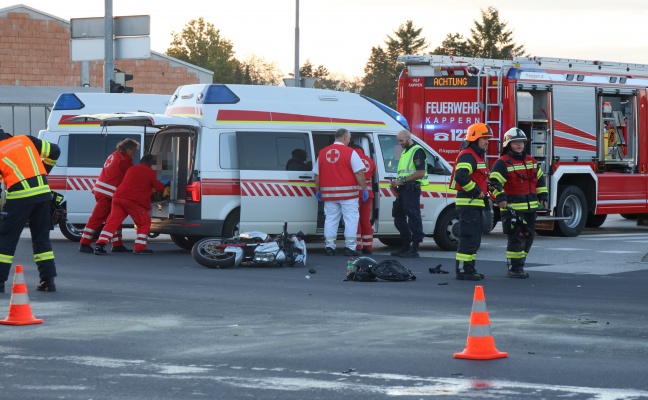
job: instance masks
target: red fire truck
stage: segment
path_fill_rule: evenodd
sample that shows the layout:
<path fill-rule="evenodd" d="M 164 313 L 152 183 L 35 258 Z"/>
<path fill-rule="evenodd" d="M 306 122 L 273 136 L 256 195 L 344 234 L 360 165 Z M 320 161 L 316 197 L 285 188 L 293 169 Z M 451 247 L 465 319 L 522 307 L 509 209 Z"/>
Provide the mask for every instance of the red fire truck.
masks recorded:
<path fill-rule="evenodd" d="M 538 57 L 519 57 L 512 60 L 501 60 L 431 55 L 417 56 L 409 55 L 398 58 L 406 65 L 399 78 L 397 110 L 406 117 L 413 134 L 423 139 L 449 162 L 454 163 L 468 126 L 476 122 L 489 124 L 495 135 L 490 142 L 487 158 L 490 166 L 499 157 L 503 133 L 512 127 L 522 128 L 528 138 L 526 152 L 537 159 L 546 175 L 550 195 L 549 207 L 554 216 L 539 224 L 539 229 L 551 229 L 562 236 L 578 236 L 585 226 L 598 227 L 603 224 L 608 214 L 620 214 L 629 219 L 648 212 L 648 65 Z"/>

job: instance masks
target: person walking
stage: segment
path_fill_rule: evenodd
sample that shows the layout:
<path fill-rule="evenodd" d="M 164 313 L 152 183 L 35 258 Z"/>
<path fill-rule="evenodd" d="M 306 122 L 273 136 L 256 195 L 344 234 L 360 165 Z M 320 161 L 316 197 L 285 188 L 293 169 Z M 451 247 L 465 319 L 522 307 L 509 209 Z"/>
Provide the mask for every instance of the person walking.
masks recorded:
<path fill-rule="evenodd" d="M 483 279 L 484 275 L 477 272 L 475 267 L 476 255 L 481 243 L 481 237 L 483 230 L 483 224 L 482 213 L 488 205 L 488 171 L 484 158 L 488 144 L 488 138 L 493 137 L 492 131 L 485 123 L 476 123 L 468 127 L 465 141 L 462 144 L 452 174 L 450 188 L 457 190 L 455 206 L 459 216 L 459 241 L 456 256 L 456 280 L 478 281 Z"/>
<path fill-rule="evenodd" d="M 85 226 L 80 242 L 79 251 L 83 253 L 93 253 L 94 251 L 91 245 L 97 230 L 105 223 L 111 211 L 112 199 L 116 189 L 123 180 L 126 172 L 129 168 L 133 166 L 133 157 L 139 149 L 139 143 L 132 139 L 127 138 L 117 144 L 116 151 L 109 155 L 105 161 L 103 168 L 92 190 L 95 197 L 96 203 L 91 215 Z M 122 229 L 121 225 L 115 232 L 111 242 L 113 252 L 129 252 L 132 251 L 124 246 L 122 240 Z"/>
<path fill-rule="evenodd" d="M 140 255 L 153 253 L 153 251 L 147 248 L 147 240 L 150 232 L 151 218 L 149 212 L 151 208 L 151 197 L 154 190 L 160 193 L 164 193 L 165 185 L 156 179 L 156 173 L 151 167 L 155 162 L 155 155 L 147 154 L 142 157 L 139 164 L 129 169 L 122 182 L 114 193 L 111 212 L 101 233 L 95 244 L 94 255 L 107 255 L 105 248 L 128 215 L 132 218 L 137 228 L 136 233 L 137 237 L 134 246 L 133 253 Z"/>
<path fill-rule="evenodd" d="M 359 218 L 358 205 L 358 185 L 362 191 L 362 201 L 367 202 L 369 195 L 364 174 L 365 166 L 358 154 L 348 146 L 352 136 L 348 130 L 343 128 L 336 131 L 334 143 L 320 150 L 314 168 L 317 200 L 324 202 L 325 221 L 324 225 L 325 247 L 325 254 L 329 256 L 336 254 L 336 240 L 340 218 L 344 217 L 344 224 L 345 256 L 358 256 L 362 254 L 356 250 L 356 236 Z"/>
<path fill-rule="evenodd" d="M 401 249 L 391 253 L 391 255 L 406 258 L 414 258 L 419 257 L 419 244 L 423 241 L 424 235 L 420 207 L 421 187 L 428 184 L 427 166 L 426 155 L 422 147 L 414 143 L 410 132 L 402 129 L 397 135 L 397 139 L 403 150 L 397 168 L 397 179 L 391 181 L 390 187 L 398 192 L 397 204 L 394 211 L 394 224 L 400 234 L 403 245 Z"/>
<path fill-rule="evenodd" d="M 534 241 L 536 216 L 539 206 L 547 207 L 548 192 L 543 171 L 538 166 L 537 160 L 525 152 L 525 147 L 527 140 L 526 134 L 518 128 L 512 128 L 504 134 L 502 156 L 494 163 L 490 178 L 495 203 L 500 209 L 503 232 L 508 236 L 506 255 L 508 268 L 507 277 L 512 278 L 526 279 L 530 276 L 524 269 L 525 261 Z"/>
<path fill-rule="evenodd" d="M 357 145 L 350 145 L 360 157 L 365 167 L 364 172 L 365 180 L 367 185 L 369 196 L 367 201 L 362 201 L 362 190 L 359 191 L 359 219 L 357 233 L 356 251 L 359 251 L 363 254 L 372 254 L 373 236 L 373 229 L 371 221 L 371 214 L 373 203 L 374 194 L 372 188 L 372 178 L 376 169 L 375 163 L 370 157 L 366 156 L 361 146 Z"/>
<path fill-rule="evenodd" d="M 29 222 L 34 259 L 39 272 L 40 281 L 36 287 L 38 291 L 52 292 L 56 291 L 54 278 L 57 276 L 55 263 L 50 238 L 50 232 L 52 221 L 50 210 L 52 198 L 52 193 L 48 184 L 47 175 L 55 165 L 60 155 L 60 148 L 55 144 L 27 135 L 13 136 L 0 129 L 0 177 L 6 188 L 6 201 L 0 214 L 0 292 L 5 293 L 5 283 L 8 279 L 16 248 L 25 225 Z"/>

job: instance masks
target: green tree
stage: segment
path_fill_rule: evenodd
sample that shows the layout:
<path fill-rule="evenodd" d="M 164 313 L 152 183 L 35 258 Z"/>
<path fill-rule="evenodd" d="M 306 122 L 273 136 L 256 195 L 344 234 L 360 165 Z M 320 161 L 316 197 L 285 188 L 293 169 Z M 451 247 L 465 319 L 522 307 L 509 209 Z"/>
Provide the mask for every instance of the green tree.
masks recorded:
<path fill-rule="evenodd" d="M 458 33 L 453 34 L 448 34 L 439 47 L 435 48 L 430 54 L 443 55 L 466 56 L 470 55 L 469 47 L 466 42 L 463 36 Z"/>
<path fill-rule="evenodd" d="M 207 23 L 202 17 L 198 19 L 189 21 L 180 33 L 172 32 L 173 39 L 165 54 L 178 59 L 198 66 L 214 72 L 213 82 L 226 83 L 231 83 L 235 81 L 235 72 L 238 63 L 234 57 L 233 45 L 231 41 L 221 36 L 220 31 L 216 29 L 212 23 Z"/>
<path fill-rule="evenodd" d="M 262 85 L 277 86 L 282 83 L 283 73 L 275 62 L 271 62 L 262 57 L 251 55 L 244 60 L 238 63 L 236 71 L 236 77 L 235 82 L 245 84 Z"/>
<path fill-rule="evenodd" d="M 397 62 L 390 57 L 385 49 L 379 46 L 372 47 L 370 57 L 364 69 L 365 74 L 362 80 L 362 94 L 372 98 L 392 107 L 395 107 L 397 88 Z"/>
<path fill-rule="evenodd" d="M 508 21 L 500 21 L 499 12 L 495 7 L 490 6 L 486 11 L 481 10 L 481 22 L 474 20 L 474 27 L 469 30 L 472 36 L 466 42 L 470 52 L 467 56 L 483 58 L 504 59 L 510 59 L 516 56 L 522 56 L 525 52 L 524 45 L 516 45 L 513 39 L 513 30 L 507 30 Z"/>
<path fill-rule="evenodd" d="M 362 79 L 362 86 L 361 93 L 377 100 L 389 106 L 394 107 L 396 103 L 397 83 L 399 74 L 403 67 L 397 60 L 399 56 L 410 54 L 419 54 L 425 50 L 428 46 L 425 38 L 421 37 L 422 28 L 416 28 L 410 19 L 405 24 L 401 24 L 397 30 L 395 30 L 393 36 L 387 35 L 385 42 L 386 48 L 379 47 L 372 47 L 371 53 L 368 61 L 365 67 L 365 75 Z"/>

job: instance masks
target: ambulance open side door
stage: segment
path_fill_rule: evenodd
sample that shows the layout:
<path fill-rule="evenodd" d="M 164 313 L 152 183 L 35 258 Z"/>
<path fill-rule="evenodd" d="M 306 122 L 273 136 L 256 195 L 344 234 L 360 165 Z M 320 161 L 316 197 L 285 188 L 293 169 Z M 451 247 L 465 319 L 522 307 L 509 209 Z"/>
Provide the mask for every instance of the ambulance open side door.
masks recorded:
<path fill-rule="evenodd" d="M 315 196 L 314 174 L 312 170 L 313 155 L 311 134 L 306 132 L 284 131 L 236 131 L 238 163 L 240 171 L 241 201 L 240 232 L 259 231 L 272 234 L 281 233 L 284 222 L 288 223 L 288 233 L 296 233 L 301 231 L 307 234 L 316 234 L 318 200 Z"/>

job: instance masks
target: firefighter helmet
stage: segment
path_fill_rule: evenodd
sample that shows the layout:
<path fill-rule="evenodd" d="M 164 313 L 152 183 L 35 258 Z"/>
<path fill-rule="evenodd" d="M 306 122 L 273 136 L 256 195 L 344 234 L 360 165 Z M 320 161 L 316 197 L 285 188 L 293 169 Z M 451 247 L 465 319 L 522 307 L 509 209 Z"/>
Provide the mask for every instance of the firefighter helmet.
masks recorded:
<path fill-rule="evenodd" d="M 504 134 L 503 143 L 503 147 L 507 147 L 508 144 L 513 141 L 522 141 L 526 142 L 527 138 L 524 132 L 518 128 L 511 128 Z"/>
<path fill-rule="evenodd" d="M 467 130 L 466 140 L 470 142 L 476 142 L 479 138 L 484 137 L 493 137 L 493 133 L 489 126 L 484 123 L 477 123 L 469 126 Z"/>

